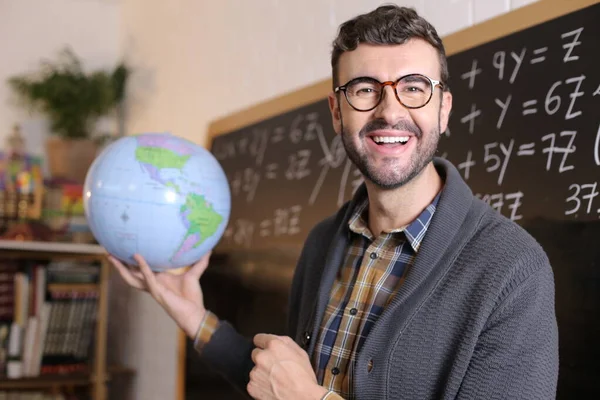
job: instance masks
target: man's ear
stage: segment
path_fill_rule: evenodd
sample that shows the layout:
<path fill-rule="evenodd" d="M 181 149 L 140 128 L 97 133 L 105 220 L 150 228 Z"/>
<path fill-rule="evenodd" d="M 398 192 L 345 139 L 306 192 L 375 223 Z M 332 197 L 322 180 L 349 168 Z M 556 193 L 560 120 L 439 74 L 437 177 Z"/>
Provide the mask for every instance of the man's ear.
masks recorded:
<path fill-rule="evenodd" d="M 442 93 L 442 101 L 440 113 L 440 130 L 441 128 L 440 134 L 446 131 L 448 125 L 449 117 L 452 107 L 452 94 L 448 91 Z"/>
<path fill-rule="evenodd" d="M 336 134 L 340 134 L 342 130 L 342 124 L 339 104 L 338 103 L 338 98 L 335 92 L 330 92 L 329 97 L 328 95 L 328 100 L 330 111 L 332 118 L 332 122 L 334 130 Z"/>

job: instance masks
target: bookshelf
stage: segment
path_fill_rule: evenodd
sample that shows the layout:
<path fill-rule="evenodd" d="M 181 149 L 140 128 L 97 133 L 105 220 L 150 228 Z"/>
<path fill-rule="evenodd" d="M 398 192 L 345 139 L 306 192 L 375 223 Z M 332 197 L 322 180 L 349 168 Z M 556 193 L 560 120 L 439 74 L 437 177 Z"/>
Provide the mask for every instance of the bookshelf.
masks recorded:
<path fill-rule="evenodd" d="M 129 374 L 134 372 L 129 369 L 117 366 L 109 368 L 107 364 L 108 287 L 110 268 L 105 251 L 101 246 L 87 244 L 0 240 L 0 260 L 21 260 L 74 261 L 97 262 L 100 266 L 99 277 L 97 285 L 98 298 L 97 303 L 97 313 L 93 346 L 94 350 L 93 364 L 88 374 L 82 372 L 63 374 L 44 374 L 37 376 L 14 379 L 0 378 L 0 390 L 21 390 L 42 389 L 57 390 L 65 388 L 84 387 L 89 387 L 90 397 L 94 400 L 104 400 L 108 399 L 107 384 L 116 374 Z"/>

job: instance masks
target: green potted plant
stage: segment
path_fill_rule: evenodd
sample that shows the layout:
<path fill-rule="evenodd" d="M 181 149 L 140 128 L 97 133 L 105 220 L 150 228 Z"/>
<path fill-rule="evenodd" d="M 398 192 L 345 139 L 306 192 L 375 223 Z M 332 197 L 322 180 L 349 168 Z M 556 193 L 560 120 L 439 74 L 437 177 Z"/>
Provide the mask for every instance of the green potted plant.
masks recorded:
<path fill-rule="evenodd" d="M 96 124 L 99 118 L 115 112 L 118 118 L 124 100 L 126 83 L 129 75 L 129 70 L 123 63 L 119 63 L 112 71 L 101 70 L 86 72 L 79 59 L 69 47 L 61 51 L 57 60 L 53 62 L 47 61 L 42 62 L 41 68 L 33 73 L 14 76 L 8 79 L 8 84 L 27 107 L 34 111 L 39 111 L 46 115 L 50 123 L 51 134 L 46 143 L 49 170 L 52 178 L 63 178 L 82 183 L 89 167 L 95 157 L 99 145 L 96 133 Z"/>

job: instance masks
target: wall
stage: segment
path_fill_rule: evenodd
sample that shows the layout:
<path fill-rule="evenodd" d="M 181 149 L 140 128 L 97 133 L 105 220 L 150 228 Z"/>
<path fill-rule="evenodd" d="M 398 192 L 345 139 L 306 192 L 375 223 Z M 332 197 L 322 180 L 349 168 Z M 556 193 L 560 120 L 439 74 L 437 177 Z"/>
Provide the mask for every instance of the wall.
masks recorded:
<path fill-rule="evenodd" d="M 137 99 L 130 113 L 129 124 L 130 131 L 169 130 L 176 134 L 202 142 L 207 123 L 217 117 L 326 78 L 330 72 L 329 61 L 330 43 L 340 22 L 384 2 L 372 0 L 309 0 L 302 2 L 288 2 L 280 0 L 263 0 L 251 2 L 224 0 L 217 3 L 185 0 L 175 0 L 168 3 L 158 1 L 127 0 L 124 5 L 122 43 L 124 50 L 142 70 L 133 92 Z M 436 26 L 440 35 L 446 35 L 505 12 L 532 2 L 531 0 L 409 0 L 396 3 L 413 6 Z"/>
<path fill-rule="evenodd" d="M 120 14 L 120 1 L 112 0 L 0 0 L 0 53 L 2 61 L 0 63 L 0 148 L 3 148 L 6 137 L 10 134 L 15 123 L 21 124 L 23 133 L 26 137 L 28 148 L 33 153 L 44 155 L 44 141 L 48 133 L 47 122 L 40 115 L 31 115 L 16 104 L 13 94 L 5 83 L 8 77 L 36 69 L 42 59 L 54 59 L 60 50 L 69 45 L 81 59 L 85 67 L 92 69 L 101 68 L 112 68 L 117 62 L 119 50 Z"/>
<path fill-rule="evenodd" d="M 355 15 L 369 10 L 384 2 L 373 0 L 307 0 L 294 2 L 279 0 L 257 0 L 250 2 L 235 0 L 206 1 L 186 0 L 124 0 L 122 12 L 121 48 L 137 71 L 131 86 L 128 132 L 167 131 L 204 144 L 207 125 L 214 119 L 327 78 L 330 73 L 329 58 L 330 44 L 340 23 Z M 127 339 L 116 335 L 115 348 L 127 363 L 138 369 L 132 392 L 132 398 L 146 400 L 175 398 L 177 379 L 177 331 L 168 318 L 148 296 L 131 291 L 117 281 L 119 296 L 113 308 L 122 315 L 117 328 L 130 333 Z M 533 2 L 529 0 L 414 0 L 396 2 L 414 7 L 428 19 L 443 36 Z M 122 299 L 128 302 L 125 310 Z"/>

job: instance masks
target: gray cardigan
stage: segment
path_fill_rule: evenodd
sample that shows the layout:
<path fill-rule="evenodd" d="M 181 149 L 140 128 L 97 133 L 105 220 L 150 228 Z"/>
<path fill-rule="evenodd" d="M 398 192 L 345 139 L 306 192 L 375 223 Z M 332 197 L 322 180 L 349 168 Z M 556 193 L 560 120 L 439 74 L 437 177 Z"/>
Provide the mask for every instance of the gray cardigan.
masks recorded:
<path fill-rule="evenodd" d="M 555 314 L 553 273 L 546 255 L 538 243 L 522 228 L 504 217 L 474 196 L 455 168 L 445 160 L 435 159 L 436 168 L 445 182 L 438 206 L 413 266 L 402 287 L 375 324 L 357 358 L 354 380 L 356 399 L 555 399 L 558 373 L 558 332 Z M 289 334 L 312 356 L 320 324 L 337 271 L 344 259 L 349 240 L 347 221 L 354 203 L 367 194 L 363 186 L 353 198 L 334 215 L 315 226 L 307 238 L 295 272 L 290 295 Z M 202 351 L 202 357 L 244 392 L 253 365 L 250 356 L 252 345 L 250 340 L 239 335 L 230 324 L 224 322 Z"/>

